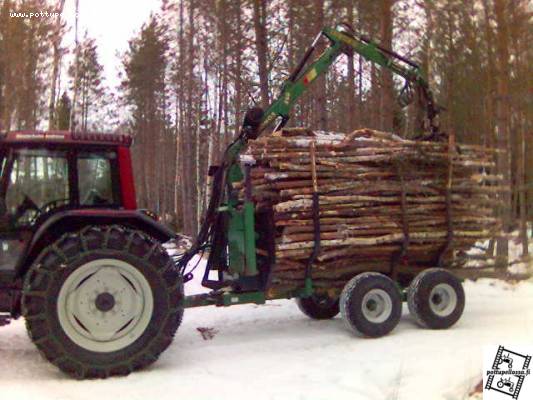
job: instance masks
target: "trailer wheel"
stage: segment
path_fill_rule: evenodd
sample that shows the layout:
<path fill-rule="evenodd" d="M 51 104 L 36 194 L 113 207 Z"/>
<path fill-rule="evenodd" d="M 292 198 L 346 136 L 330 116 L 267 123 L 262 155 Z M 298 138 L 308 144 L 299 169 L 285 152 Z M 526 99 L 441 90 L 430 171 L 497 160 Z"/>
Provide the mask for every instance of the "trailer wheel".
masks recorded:
<path fill-rule="evenodd" d="M 22 304 L 27 329 L 30 337 L 46 359 L 68 374 L 78 378 L 103 378 L 114 375 L 124 375 L 153 363 L 170 344 L 182 319 L 183 284 L 181 277 L 162 245 L 142 232 L 117 226 L 89 227 L 77 233 L 67 233 L 42 252 L 26 276 L 24 284 Z"/>
<path fill-rule="evenodd" d="M 409 311 L 419 325 L 426 328 L 437 329 L 445 329 L 451 326 L 457 322 L 463 313 L 465 304 L 465 297 L 464 290 L 460 281 L 450 272 L 444 269 L 438 268 L 432 268 L 424 271 L 417 275 L 409 287 L 407 299 Z"/>
<path fill-rule="evenodd" d="M 402 301 L 400 292 L 396 284 L 388 277 L 380 273 L 368 272 L 356 276 L 347 283 L 342 292 L 340 300 L 340 309 L 344 320 L 349 329 L 361 336 L 374 337 L 379 337 L 387 334 L 393 330 L 399 322 L 402 311 Z"/>
<path fill-rule="evenodd" d="M 331 298 L 327 295 L 314 295 L 304 298 L 299 298 L 295 300 L 300 310 L 307 316 L 313 319 L 331 319 L 335 317 L 339 312 L 339 300 Z"/>

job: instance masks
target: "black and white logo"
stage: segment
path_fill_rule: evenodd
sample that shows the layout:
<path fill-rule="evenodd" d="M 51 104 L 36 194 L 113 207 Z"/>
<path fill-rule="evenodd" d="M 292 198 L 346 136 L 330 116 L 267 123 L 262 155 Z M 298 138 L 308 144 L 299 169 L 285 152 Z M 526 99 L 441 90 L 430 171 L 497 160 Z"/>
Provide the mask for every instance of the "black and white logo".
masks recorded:
<path fill-rule="evenodd" d="M 500 345 L 496 348 L 494 345 L 490 350 L 485 351 L 484 392 L 484 399 L 506 399 L 511 398 L 517 400 L 521 398 L 526 399 L 530 399 L 529 395 L 526 395 L 525 384 L 528 379 L 532 381 L 528 383 L 527 392 L 533 392 L 533 382 L 533 378 L 528 378 L 531 372 L 529 368 L 531 360 L 532 348 L 523 346 L 505 347 Z M 492 359 L 492 365 L 489 363 Z"/>

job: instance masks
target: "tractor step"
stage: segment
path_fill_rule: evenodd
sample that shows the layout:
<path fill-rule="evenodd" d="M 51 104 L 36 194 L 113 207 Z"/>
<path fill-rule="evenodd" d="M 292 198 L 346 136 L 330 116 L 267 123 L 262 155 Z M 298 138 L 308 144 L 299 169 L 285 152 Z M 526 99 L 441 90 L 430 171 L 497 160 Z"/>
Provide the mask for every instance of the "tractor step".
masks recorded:
<path fill-rule="evenodd" d="M 11 315 L 9 314 L 0 314 L 0 327 L 8 325 L 11 321 Z"/>

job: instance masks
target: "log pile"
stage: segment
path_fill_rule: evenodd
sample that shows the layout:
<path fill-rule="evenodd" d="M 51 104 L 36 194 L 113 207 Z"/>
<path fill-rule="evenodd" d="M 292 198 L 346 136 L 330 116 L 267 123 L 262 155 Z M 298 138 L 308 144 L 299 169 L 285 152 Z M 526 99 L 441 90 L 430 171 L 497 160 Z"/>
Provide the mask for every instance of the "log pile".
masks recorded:
<path fill-rule="evenodd" d="M 495 150 L 473 145 L 463 145 L 447 142 L 414 141 L 402 139 L 393 134 L 365 129 L 348 134 L 319 132 L 301 128 L 283 130 L 251 142 L 246 153 L 256 161 L 251 171 L 252 195 L 259 211 L 272 210 L 276 230 L 275 245 L 275 265 L 271 274 L 271 286 L 292 289 L 302 286 L 307 265 L 315 247 L 315 234 L 320 234 L 320 250 L 312 262 L 311 273 L 315 287 L 339 287 L 360 271 L 396 272 L 407 265 L 456 267 L 461 265 L 461 256 L 478 241 L 489 238 L 500 225 L 493 212 L 499 201 L 498 194 L 502 189 L 500 177 L 493 174 Z M 313 209 L 313 192 L 318 192 L 320 230 L 316 233 Z"/>

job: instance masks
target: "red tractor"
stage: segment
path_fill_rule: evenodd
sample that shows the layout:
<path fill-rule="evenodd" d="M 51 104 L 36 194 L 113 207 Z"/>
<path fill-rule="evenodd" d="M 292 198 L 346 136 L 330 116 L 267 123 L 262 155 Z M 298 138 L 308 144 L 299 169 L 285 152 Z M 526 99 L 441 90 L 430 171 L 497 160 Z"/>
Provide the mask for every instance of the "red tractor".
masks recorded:
<path fill-rule="evenodd" d="M 6 325 L 11 319 L 24 316 L 29 335 L 45 358 L 69 374 L 81 377 L 102 377 L 127 373 L 150 364 L 169 346 L 182 318 L 183 284 L 179 273 L 162 245 L 177 236 L 155 220 L 150 212 L 137 211 L 130 153 L 131 140 L 128 136 L 100 134 L 73 134 L 65 132 L 18 132 L 0 134 L 0 325 Z"/>

